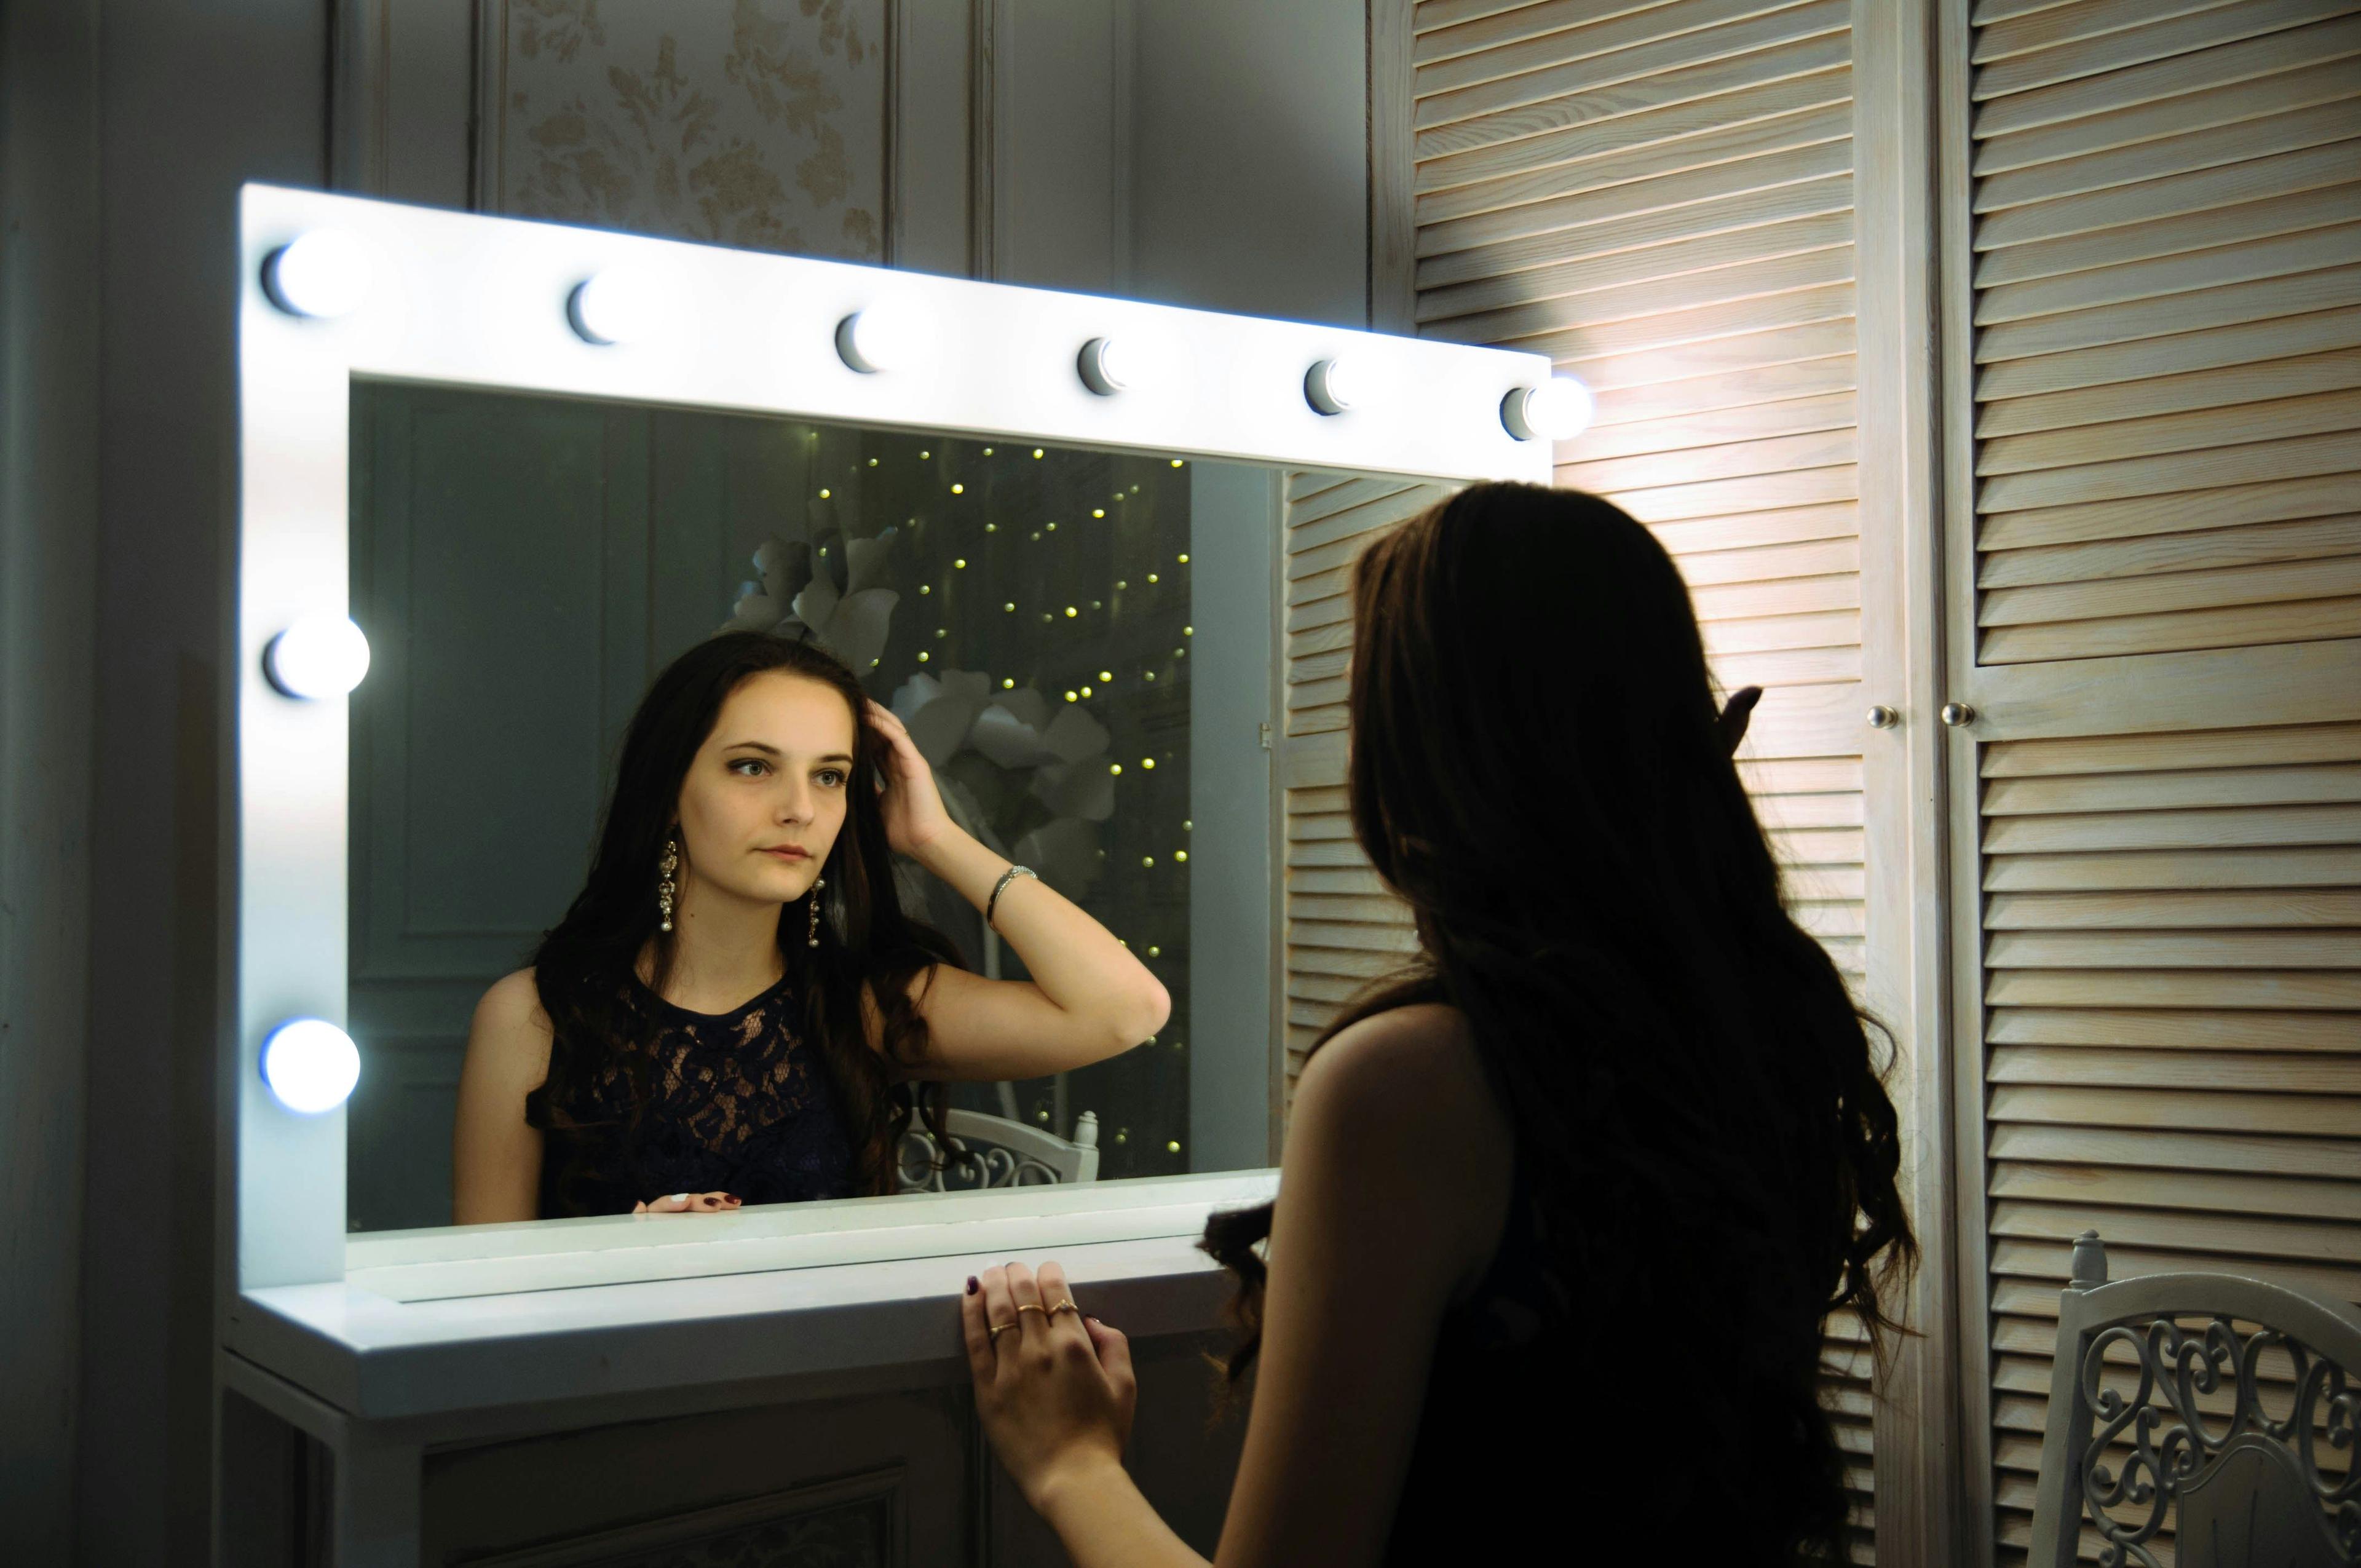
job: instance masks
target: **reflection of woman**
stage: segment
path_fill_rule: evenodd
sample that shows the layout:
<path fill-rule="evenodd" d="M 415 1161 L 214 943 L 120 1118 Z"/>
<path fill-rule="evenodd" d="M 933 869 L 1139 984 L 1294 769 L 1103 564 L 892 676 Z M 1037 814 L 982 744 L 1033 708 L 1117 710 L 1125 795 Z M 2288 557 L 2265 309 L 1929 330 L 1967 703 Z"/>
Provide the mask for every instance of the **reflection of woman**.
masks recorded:
<path fill-rule="evenodd" d="M 477 1008 L 463 1070 L 456 1130 L 454 1221 L 461 1223 L 602 1212 L 694 1211 L 893 1191 L 897 1142 L 916 1112 L 940 1133 L 941 1080 L 1039 1078 L 1115 1055 L 1156 1032 L 1170 1011 L 1164 989 L 1116 938 L 1076 906 L 955 827 L 899 719 L 867 697 L 845 666 L 815 648 L 761 633 L 730 633 L 691 649 L 657 677 L 631 724 L 587 884 L 526 969 L 497 981 Z M 961 970 L 947 938 L 902 913 L 887 851 L 908 855 L 974 903 L 1024 961 L 1030 981 L 990 981 Z"/>
<path fill-rule="evenodd" d="M 1845 1458 L 1817 1396 L 1825 1319 L 1839 1307 L 1881 1331 L 1880 1285 L 1914 1250 L 1897 1191 L 1896 1119 L 1838 970 L 1782 907 L 1779 872 L 1730 760 L 1752 697 L 1719 713 L 1684 582 L 1649 532 L 1599 499 L 1521 486 L 1478 486 L 1371 544 L 1355 568 L 1348 795 L 1358 844 L 1414 915 L 1422 952 L 1411 974 L 1352 1006 L 1326 1032 L 1299 1080 L 1277 1205 L 1213 1218 L 1206 1247 L 1242 1274 L 1247 1336 L 1231 1367 L 1256 1362 L 1254 1405 L 1216 1561 L 1227 1564 L 1432 1563 L 1520 1552 L 1579 1563 L 1844 1561 Z M 1195 1563 L 1121 1469 L 1134 1388 L 1122 1334 L 1079 1315 L 1059 1266 L 993 1268 L 967 1283 L 966 1338 L 986 1429 L 1015 1479 L 1082 1568 Z"/>

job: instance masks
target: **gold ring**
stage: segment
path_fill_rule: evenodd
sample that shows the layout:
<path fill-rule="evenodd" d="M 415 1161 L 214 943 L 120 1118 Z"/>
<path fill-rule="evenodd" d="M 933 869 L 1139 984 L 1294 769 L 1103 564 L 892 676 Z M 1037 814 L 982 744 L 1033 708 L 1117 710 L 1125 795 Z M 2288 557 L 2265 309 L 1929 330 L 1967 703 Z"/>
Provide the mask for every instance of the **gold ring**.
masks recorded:
<path fill-rule="evenodd" d="M 1071 1311 L 1079 1314 L 1079 1307 L 1070 1299 L 1048 1309 L 1049 1314 L 1053 1318 L 1058 1312 Z"/>
<path fill-rule="evenodd" d="M 1019 1303 L 1016 1310 L 1020 1314 L 1026 1311 L 1042 1312 L 1047 1316 L 1047 1309 L 1037 1303 Z"/>
<path fill-rule="evenodd" d="M 988 1339 L 994 1343 L 999 1333 L 1010 1331 L 1019 1326 L 1016 1322 L 1012 1322 L 988 1326 Z"/>

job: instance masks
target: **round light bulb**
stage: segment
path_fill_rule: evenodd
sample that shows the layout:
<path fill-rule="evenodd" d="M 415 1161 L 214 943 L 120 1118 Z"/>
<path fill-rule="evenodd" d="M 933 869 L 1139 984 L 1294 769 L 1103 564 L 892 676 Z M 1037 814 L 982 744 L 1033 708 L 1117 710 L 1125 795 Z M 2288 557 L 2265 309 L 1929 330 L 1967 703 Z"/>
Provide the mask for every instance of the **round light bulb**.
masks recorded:
<path fill-rule="evenodd" d="M 264 266 L 263 283 L 274 303 L 290 313 L 316 318 L 333 318 L 347 314 L 364 302 L 373 283 L 374 263 L 368 248 L 350 236 L 335 229 L 308 232 L 270 254 Z"/>
<path fill-rule="evenodd" d="M 669 305 L 668 292 L 657 277 L 639 268 L 620 267 L 601 270 L 575 288 L 568 299 L 568 319 L 577 334 L 588 342 L 603 345 L 629 345 L 653 337 L 665 324 Z"/>
<path fill-rule="evenodd" d="M 1366 362 L 1356 358 L 1331 358 L 1312 364 L 1305 378 L 1305 399 L 1322 414 L 1334 415 L 1368 405 L 1377 390 Z"/>
<path fill-rule="evenodd" d="M 1094 337 L 1084 345 L 1077 360 L 1080 376 L 1091 391 L 1103 396 L 1169 384 L 1178 378 L 1182 363 L 1179 348 L 1150 332 L 1139 332 L 1122 337 Z"/>
<path fill-rule="evenodd" d="M 923 313 L 907 305 L 889 302 L 868 306 L 841 319 L 837 329 L 836 343 L 840 356 L 851 368 L 866 375 L 908 368 L 924 353 L 932 326 Z"/>
<path fill-rule="evenodd" d="M 365 676 L 370 664 L 370 650 L 365 634 L 348 618 L 333 612 L 302 616 L 273 638 L 264 651 L 265 674 L 276 689 L 292 698 L 313 700 L 345 696 L 354 690 Z"/>
<path fill-rule="evenodd" d="M 1502 402 L 1501 416 L 1506 428 L 1519 440 L 1565 441 L 1583 433 L 1592 417 L 1593 399 L 1587 387 L 1572 376 L 1554 376 L 1539 385 L 1521 387 L 1511 391 Z"/>
<path fill-rule="evenodd" d="M 265 1039 L 260 1055 L 260 1071 L 273 1096 L 289 1110 L 308 1115 L 334 1110 L 347 1099 L 357 1082 L 360 1063 L 357 1047 L 345 1031 L 324 1020 L 303 1016 L 281 1024 Z"/>

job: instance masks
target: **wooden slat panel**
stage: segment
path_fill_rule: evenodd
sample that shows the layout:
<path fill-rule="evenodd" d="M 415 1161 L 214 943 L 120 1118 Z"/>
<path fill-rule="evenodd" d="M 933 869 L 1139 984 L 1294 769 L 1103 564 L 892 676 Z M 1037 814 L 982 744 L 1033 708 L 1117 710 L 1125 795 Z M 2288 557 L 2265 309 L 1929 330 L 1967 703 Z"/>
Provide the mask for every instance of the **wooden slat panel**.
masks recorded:
<path fill-rule="evenodd" d="M 2239 887 L 2321 887 L 2361 881 L 2361 849 L 2280 847 L 2266 829 L 2262 836 L 2272 847 L 2262 849 L 2204 850 L 2169 853 L 1995 855 L 1987 860 L 1983 885 L 1989 891 L 2072 891 L 2207 886 Z"/>
<path fill-rule="evenodd" d="M 2213 1053 L 2235 1050 L 2353 1052 L 2361 1039 L 2361 1019 L 2314 1014 L 2273 1014 L 2241 1012 L 2002 1008 L 1989 1014 L 1985 1038 L 1994 1045 L 2105 1045 L 2152 1049 L 2185 1049 Z"/>
<path fill-rule="evenodd" d="M 2229 284 L 2326 269 L 2361 258 L 2361 239 L 2353 225 L 2335 225 L 2199 250 L 2040 278 L 1986 290 L 1978 299 L 1979 323 L 1996 323 L 2186 294 Z M 2070 348 L 2103 341 L 2137 324 L 2136 313 L 2117 313 L 2122 319 L 2103 318 L 2100 327 L 2080 327 L 2063 345 Z M 2156 333 L 2128 331 L 2131 337 L 2163 335 Z"/>
<path fill-rule="evenodd" d="M 2245 80 L 2102 115 L 2086 116 L 2021 133 L 1990 137 L 1974 149 L 1974 173 L 1981 179 L 2048 164 L 2071 164 L 2157 139 L 2180 137 L 2350 96 L 2353 91 L 2353 69 L 2348 57 L 2322 60 L 2279 74 Z"/>
<path fill-rule="evenodd" d="M 2250 324 L 2318 311 L 2346 308 L 2361 302 L 2361 268 L 2346 266 L 2318 269 L 2290 279 L 2267 278 L 2158 300 L 2137 300 L 1995 325 L 1978 335 L 1977 362 L 1982 365 L 2104 348 L 2224 326 Z M 2084 378 L 2059 385 L 2091 385 L 2101 379 L 2132 379 L 2191 367 L 2169 349 L 2145 362 L 2136 356 L 2158 353 L 2144 347 L 2106 355 L 2093 354 L 2073 363 Z M 2129 365 L 2132 373 L 2093 378 L 2091 369 Z M 1986 378 L 1979 392 L 1997 397 L 2004 383 Z"/>
<path fill-rule="evenodd" d="M 2187 129 L 2180 135 L 2102 153 L 1987 176 L 1978 182 L 1973 204 L 1979 213 L 1996 212 L 2285 153 L 2361 137 L 2361 103 L 2348 81 L 2343 93 L 2303 106 L 2280 105 L 2278 112 L 2231 126 Z M 2165 209 L 2142 203 L 2141 215 Z"/>
<path fill-rule="evenodd" d="M 2111 71 L 2103 74 L 2028 90 L 1982 102 L 1974 110 L 1971 134 L 1979 140 L 2176 97 L 2245 80 L 2286 71 L 2320 60 L 2356 52 L 2361 27 L 2354 17 L 2338 17 Z M 2312 15 L 2336 10 L 2334 0 L 2308 0 Z"/>
<path fill-rule="evenodd" d="M 2361 515 L 2220 530 L 2124 542 L 2118 541 L 1985 554 L 1979 566 L 1979 586 L 1992 588 L 2222 569 L 2280 561 L 2312 560 L 2361 554 Z"/>
<path fill-rule="evenodd" d="M 1561 5 L 1527 7 L 1454 35 L 1431 34 L 1420 38 L 1413 93 L 1421 99 L 1434 98 L 1466 87 L 1552 66 L 1590 60 L 1794 5 L 1796 0 L 1695 0 L 1678 6 L 1620 5 L 1610 1 L 1583 8 Z M 1469 35 L 1488 32 L 1494 37 L 1488 47 L 1466 48 Z"/>
<path fill-rule="evenodd" d="M 2230 4 L 2175 16 L 2170 13 L 2186 7 L 2167 4 L 2154 8 L 2158 19 L 1995 60 L 1975 73 L 1972 97 L 1988 100 L 2128 70 L 2337 16 L 2345 10 L 2344 0 L 2235 0 Z"/>
<path fill-rule="evenodd" d="M 2247 192 L 2235 204 L 2135 222 L 2092 232 L 1983 251 L 1973 263 L 1978 288 L 1997 288 L 2265 240 L 2351 221 L 2353 193 L 2345 183 L 2332 183 L 2278 195 Z"/>
<path fill-rule="evenodd" d="M 1993 665 L 2342 640 L 2361 637 L 2361 598 L 2346 598 L 2212 610 L 2199 609 L 2073 623 L 1997 628 L 1986 633 L 1981 645 L 1982 663 Z"/>
<path fill-rule="evenodd" d="M 2258 363 L 2010 399 L 1980 411 L 1977 436 L 1987 440 L 2203 409 L 2216 409 L 2361 386 L 2361 310 L 2313 314 L 2303 318 L 2319 335 L 2312 345 L 2328 351 L 2267 359 Z"/>

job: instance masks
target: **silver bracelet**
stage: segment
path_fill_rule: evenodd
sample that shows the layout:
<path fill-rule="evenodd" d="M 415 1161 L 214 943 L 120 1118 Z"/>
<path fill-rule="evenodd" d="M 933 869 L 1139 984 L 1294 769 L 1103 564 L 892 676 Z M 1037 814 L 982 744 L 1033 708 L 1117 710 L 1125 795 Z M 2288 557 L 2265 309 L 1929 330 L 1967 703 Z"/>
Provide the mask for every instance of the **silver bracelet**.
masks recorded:
<path fill-rule="evenodd" d="M 985 911 L 986 926 L 991 928 L 997 902 L 1003 892 L 1012 880 L 1019 876 L 1038 879 L 1037 873 L 1030 868 L 1020 865 L 1012 864 L 998 879 L 988 900 Z"/>

